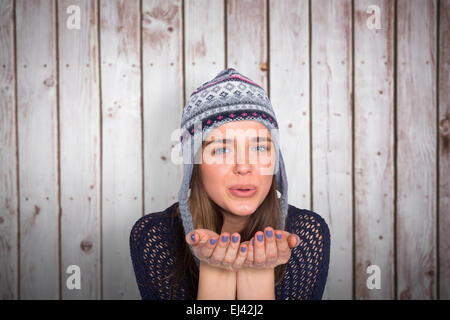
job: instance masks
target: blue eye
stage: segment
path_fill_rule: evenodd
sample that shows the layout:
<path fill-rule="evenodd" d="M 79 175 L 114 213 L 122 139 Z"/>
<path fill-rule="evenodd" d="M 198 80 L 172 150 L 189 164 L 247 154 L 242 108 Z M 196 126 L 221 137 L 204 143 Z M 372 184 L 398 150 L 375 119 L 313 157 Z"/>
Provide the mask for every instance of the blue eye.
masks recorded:
<path fill-rule="evenodd" d="M 263 148 L 266 149 L 261 152 L 267 152 L 268 150 L 266 146 L 260 145 L 262 146 L 258 146 L 255 148 Z"/>
<path fill-rule="evenodd" d="M 228 150 L 225 148 L 219 148 L 214 150 L 214 154 L 220 153 L 218 154 L 224 154 L 222 152 L 218 152 L 218 150 Z"/>
<path fill-rule="evenodd" d="M 223 147 L 221 148 L 214 149 L 214 153 L 215 155 L 218 154 L 223 154 L 228 152 L 222 152 L 223 150 L 227 150 L 229 149 Z M 258 146 L 254 148 L 263 148 L 258 150 L 261 152 L 267 152 L 268 150 L 267 146 L 261 145 L 262 146 Z"/>

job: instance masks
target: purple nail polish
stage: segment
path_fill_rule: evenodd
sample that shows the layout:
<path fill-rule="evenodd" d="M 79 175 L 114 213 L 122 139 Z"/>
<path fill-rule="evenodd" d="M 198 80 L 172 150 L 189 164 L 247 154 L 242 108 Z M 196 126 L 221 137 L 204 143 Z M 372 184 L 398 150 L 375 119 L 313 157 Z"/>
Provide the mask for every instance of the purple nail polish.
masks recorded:
<path fill-rule="evenodd" d="M 252 239 L 252 244 L 254 247 L 254 239 Z"/>
<path fill-rule="evenodd" d="M 282 235 L 280 234 L 276 234 L 276 238 L 279 239 L 283 238 L 282 237 Z"/>
<path fill-rule="evenodd" d="M 246 247 L 244 246 L 242 247 L 241 248 L 241 252 L 245 252 L 246 251 Z"/>
<path fill-rule="evenodd" d="M 214 245 L 215 244 L 217 240 L 215 239 L 210 239 L 211 246 L 212 245 Z"/>
<path fill-rule="evenodd" d="M 229 237 L 227 236 L 222 236 L 222 242 L 227 242 Z"/>
<path fill-rule="evenodd" d="M 194 232 L 191 236 L 191 239 L 194 243 L 195 241 L 195 236 Z"/>
<path fill-rule="evenodd" d="M 257 240 L 260 242 L 264 241 L 263 240 L 263 235 L 257 235 Z"/>
<path fill-rule="evenodd" d="M 271 230 L 267 230 L 266 233 L 266 234 L 270 239 L 272 236 L 272 231 Z"/>
<path fill-rule="evenodd" d="M 239 238 L 238 236 L 232 236 L 232 239 L 233 243 L 237 243 Z"/>

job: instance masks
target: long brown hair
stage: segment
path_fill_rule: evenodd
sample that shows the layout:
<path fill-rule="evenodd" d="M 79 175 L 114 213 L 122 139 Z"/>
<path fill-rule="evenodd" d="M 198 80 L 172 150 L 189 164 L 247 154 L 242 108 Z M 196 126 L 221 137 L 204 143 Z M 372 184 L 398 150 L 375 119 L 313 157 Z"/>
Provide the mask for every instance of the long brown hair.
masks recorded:
<path fill-rule="evenodd" d="M 217 204 L 209 198 L 204 188 L 201 177 L 200 164 L 194 164 L 190 185 L 191 191 L 188 201 L 190 210 L 192 214 L 194 229 L 208 229 L 213 231 L 220 235 L 223 224 L 223 217 Z M 177 203 L 174 218 L 180 219 L 180 227 L 179 231 L 183 236 L 176 249 L 176 265 L 174 271 L 168 276 L 175 278 L 171 281 L 170 292 L 170 299 L 175 299 L 177 294 L 179 285 L 186 276 L 186 272 L 190 273 L 192 282 L 186 295 L 186 299 L 196 300 L 198 287 L 199 270 L 185 239 L 184 229 L 182 228 L 179 208 Z M 264 200 L 254 213 L 250 215 L 246 225 L 240 233 L 241 238 L 241 242 L 249 241 L 257 231 L 263 231 L 265 227 L 270 226 L 276 229 L 280 229 L 281 216 L 279 200 L 277 196 L 275 175 L 273 175 L 272 183 L 269 191 Z M 286 264 L 275 267 L 275 287 L 282 280 L 286 268 Z"/>

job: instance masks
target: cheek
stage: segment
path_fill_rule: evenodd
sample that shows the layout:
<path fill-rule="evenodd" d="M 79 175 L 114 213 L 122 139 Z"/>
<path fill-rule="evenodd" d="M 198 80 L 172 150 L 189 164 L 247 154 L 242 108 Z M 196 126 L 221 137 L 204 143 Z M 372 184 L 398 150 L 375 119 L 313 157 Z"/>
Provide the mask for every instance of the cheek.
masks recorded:
<path fill-rule="evenodd" d="M 264 197 L 265 197 L 270 189 L 271 185 L 273 181 L 273 175 L 260 175 L 259 180 L 259 184 L 263 192 Z"/>
<path fill-rule="evenodd" d="M 258 162 L 255 167 L 255 171 L 258 175 L 268 177 L 266 176 L 271 176 L 275 173 L 274 172 L 276 161 L 276 156 L 274 152 L 270 152 L 268 153 L 264 153 L 259 155 Z"/>
<path fill-rule="evenodd" d="M 269 164 L 265 165 L 258 165 L 255 169 L 258 176 L 258 183 L 261 189 L 261 195 L 264 199 L 266 195 L 267 196 L 273 181 L 274 169 L 274 165 L 275 161 L 272 156 L 271 162 L 269 159 Z"/>
<path fill-rule="evenodd" d="M 267 182 L 268 180 L 269 184 L 272 181 L 275 169 L 275 160 L 271 159 L 266 163 L 268 164 L 259 164 L 255 167 L 255 171 L 254 173 L 259 176 L 259 181 L 263 182 Z"/>
<path fill-rule="evenodd" d="M 212 165 L 204 164 L 201 168 L 202 173 L 203 183 L 208 193 L 218 192 L 222 187 L 226 186 L 226 177 L 229 169 L 227 166 L 211 164 Z"/>

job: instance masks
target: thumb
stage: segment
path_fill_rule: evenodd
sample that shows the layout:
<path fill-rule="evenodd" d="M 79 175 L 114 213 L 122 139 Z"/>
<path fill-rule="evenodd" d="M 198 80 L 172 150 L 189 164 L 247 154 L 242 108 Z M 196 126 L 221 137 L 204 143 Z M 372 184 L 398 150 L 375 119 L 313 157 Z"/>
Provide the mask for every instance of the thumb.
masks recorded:
<path fill-rule="evenodd" d="M 289 237 L 289 239 L 288 243 L 290 248 L 292 248 L 296 247 L 300 244 L 300 240 L 299 236 L 295 234 L 291 234 Z"/>
<path fill-rule="evenodd" d="M 187 240 L 188 244 L 193 245 L 197 244 L 197 243 L 199 239 L 199 238 L 198 234 L 194 231 L 190 233 L 186 236 L 186 242 Z"/>

